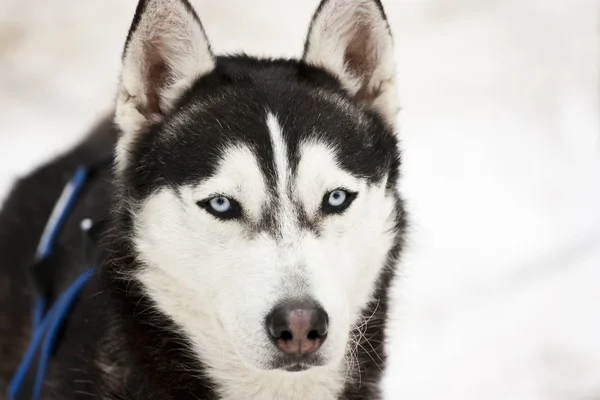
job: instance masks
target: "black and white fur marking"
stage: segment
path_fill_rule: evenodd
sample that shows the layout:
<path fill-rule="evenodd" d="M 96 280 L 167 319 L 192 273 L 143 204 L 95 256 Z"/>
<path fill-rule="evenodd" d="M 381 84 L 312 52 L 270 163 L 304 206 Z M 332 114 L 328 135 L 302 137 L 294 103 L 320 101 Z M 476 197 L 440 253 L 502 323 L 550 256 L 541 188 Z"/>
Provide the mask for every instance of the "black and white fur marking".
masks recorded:
<path fill-rule="evenodd" d="M 106 123 L 77 148 L 33 173 L 15 187 L 0 216 L 0 282 L 12 296 L 0 296 L 6 335 L 0 335 L 2 384 L 18 361 L 29 331 L 28 307 L 31 296 L 24 270 L 38 234 L 65 179 L 74 166 L 115 149 L 114 170 L 101 173 L 87 188 L 61 236 L 55 258 L 57 293 L 86 266 L 82 240 L 78 235 L 79 219 L 110 216 L 100 245 L 97 276 L 89 283 L 71 315 L 51 364 L 44 387 L 44 398 L 159 399 L 379 399 L 379 382 L 385 363 L 385 326 L 389 288 L 401 249 L 405 218 L 397 189 L 400 161 L 395 131 L 396 93 L 392 36 L 379 0 L 323 0 L 312 20 L 302 60 L 257 59 L 246 55 L 215 56 L 198 17 L 186 0 L 141 0 L 125 45 L 115 118 L 117 132 Z M 328 314 L 328 334 L 313 358 L 292 367 L 270 338 L 264 322 L 272 309 L 288 299 L 311 299 Z M 222 219 L 207 211 L 205 203 L 217 195 L 232 200 L 239 208 L 235 218 Z M 352 194 L 353 202 L 341 212 L 329 213 L 322 207 L 329 192 L 340 189 Z"/>

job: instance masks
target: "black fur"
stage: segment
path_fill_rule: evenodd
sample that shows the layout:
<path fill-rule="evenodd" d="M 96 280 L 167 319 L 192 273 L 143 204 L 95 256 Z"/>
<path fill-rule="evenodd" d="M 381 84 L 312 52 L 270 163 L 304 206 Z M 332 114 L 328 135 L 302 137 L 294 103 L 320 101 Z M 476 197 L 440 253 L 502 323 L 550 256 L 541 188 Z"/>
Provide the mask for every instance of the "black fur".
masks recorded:
<path fill-rule="evenodd" d="M 182 96 L 172 113 L 140 135 L 130 150 L 128 164 L 117 182 L 107 167 L 88 183 L 59 237 L 57 252 L 50 261 L 57 269 L 54 282 L 54 295 L 64 289 L 89 263 L 79 225 L 81 219 L 89 217 L 96 221 L 108 219 L 95 261 L 98 271 L 81 295 L 66 324 L 52 359 L 43 390 L 43 399 L 79 399 L 94 398 L 127 400 L 138 399 L 217 399 L 218 384 L 207 377 L 202 363 L 194 357 L 186 338 L 178 334 L 172 321 L 157 310 L 150 299 L 142 294 L 140 284 L 125 274 L 139 267 L 131 244 L 132 216 L 123 203 L 142 199 L 164 185 L 172 187 L 204 179 L 213 173 L 219 155 L 228 144 L 244 142 L 258 154 L 261 169 L 273 184 L 276 178 L 271 145 L 264 121 L 267 109 L 277 115 L 287 142 L 292 170 L 298 163 L 298 142 L 309 137 L 317 137 L 335 148 L 339 163 L 350 172 L 373 183 L 388 179 L 388 187 L 394 196 L 400 162 L 395 135 L 378 114 L 363 107 L 344 91 L 336 78 L 323 70 L 292 60 L 260 60 L 242 55 L 216 58 L 216 70 L 201 78 Z M 107 120 L 78 146 L 63 156 L 41 167 L 17 184 L 6 201 L 0 216 L 0 382 L 4 388 L 24 352 L 30 335 L 32 291 L 27 272 L 43 227 L 62 188 L 78 165 L 105 157 L 113 151 L 118 132 Z M 385 363 L 384 340 L 389 288 L 402 245 L 405 218 L 401 200 L 397 198 L 397 239 L 379 281 L 374 302 L 364 310 L 363 316 L 369 319 L 357 347 L 360 371 L 353 372 L 358 379 L 349 381 L 339 399 L 376 399 L 380 397 L 378 383 Z M 350 112 L 345 112 L 316 92 L 342 98 L 351 105 Z M 272 212 L 252 230 L 277 231 Z M 300 214 L 299 219 L 318 232 L 318 223 Z M 132 26 L 133 31 L 144 8 L 142 0 Z M 174 134 L 178 140 L 165 140 Z"/>

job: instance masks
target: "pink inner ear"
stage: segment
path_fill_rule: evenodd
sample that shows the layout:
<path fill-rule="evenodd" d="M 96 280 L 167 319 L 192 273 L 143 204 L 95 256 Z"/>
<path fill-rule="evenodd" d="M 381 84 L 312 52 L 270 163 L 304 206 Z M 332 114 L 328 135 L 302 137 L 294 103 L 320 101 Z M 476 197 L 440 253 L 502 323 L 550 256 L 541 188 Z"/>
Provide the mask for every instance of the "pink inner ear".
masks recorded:
<path fill-rule="evenodd" d="M 143 47 L 145 72 L 144 72 L 143 81 L 147 102 L 144 106 L 144 109 L 139 111 L 144 115 L 160 114 L 160 92 L 168 83 L 168 78 L 169 68 L 160 50 L 161 43 L 155 37 L 155 40 L 144 42 Z"/>
<path fill-rule="evenodd" d="M 352 22 L 353 26 L 348 30 L 354 33 L 347 46 L 345 54 L 345 64 L 354 77 L 360 78 L 362 84 L 356 96 L 358 99 L 365 100 L 375 95 L 371 92 L 373 88 L 369 89 L 369 83 L 377 66 L 377 50 L 374 44 L 373 30 L 369 22 L 369 16 L 362 13 L 357 13 Z"/>

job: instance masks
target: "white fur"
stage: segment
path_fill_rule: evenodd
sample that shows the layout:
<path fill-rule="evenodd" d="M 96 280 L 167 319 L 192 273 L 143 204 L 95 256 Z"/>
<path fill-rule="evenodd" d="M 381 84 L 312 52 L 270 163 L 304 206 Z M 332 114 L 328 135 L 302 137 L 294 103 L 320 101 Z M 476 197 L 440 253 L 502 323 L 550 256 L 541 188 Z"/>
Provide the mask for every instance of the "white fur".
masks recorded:
<path fill-rule="evenodd" d="M 395 126 L 398 108 L 393 41 L 386 21 L 374 1 L 370 0 L 329 0 L 315 17 L 308 38 L 308 44 L 305 55 L 306 62 L 323 67 L 338 77 L 347 90 L 353 94 L 368 93 L 363 100 L 371 107 L 381 113 L 390 125 Z M 358 55 L 353 48 L 353 57 L 365 62 L 364 66 L 358 70 L 352 70 L 349 66 L 348 52 L 350 47 L 360 43 Z"/>
<path fill-rule="evenodd" d="M 288 180 L 289 171 L 287 147 L 280 127 L 274 114 L 267 112 L 267 124 L 270 134 L 274 157 L 275 166 L 277 174 L 277 188 L 280 193 L 285 193 Z"/>
<path fill-rule="evenodd" d="M 193 343 L 198 356 L 208 367 L 208 374 L 222 385 L 222 396 L 227 399 L 336 399 L 350 373 L 346 352 L 352 323 L 357 325 L 360 311 L 370 299 L 377 275 L 383 266 L 393 238 L 390 228 L 393 200 L 386 197 L 385 184 L 371 187 L 341 169 L 335 159 L 335 151 L 318 141 L 302 145 L 297 175 L 292 175 L 288 166 L 283 132 L 274 115 L 268 114 L 265 122 L 271 134 L 277 169 L 282 174 L 275 189 L 277 197 L 272 197 L 255 157 L 249 148 L 243 146 L 231 148 L 223 154 L 215 176 L 197 184 L 180 188 L 180 198 L 172 189 L 164 188 L 146 200 L 135 217 L 135 246 L 140 259 L 146 266 L 137 277 L 161 311 L 170 316 Z M 269 361 L 277 351 L 269 339 L 264 325 L 267 313 L 280 301 L 291 296 L 308 296 L 318 301 L 330 316 L 329 335 L 320 351 L 327 365 L 296 373 L 266 370 Z M 287 208 L 278 216 L 284 239 L 277 238 L 266 232 L 249 232 L 249 226 L 277 199 L 292 203 L 286 192 L 289 183 L 294 201 L 304 207 L 310 218 L 316 215 L 318 205 L 326 191 L 342 186 L 359 193 L 355 201 L 345 213 L 323 219 L 320 237 L 294 223 Z M 250 222 L 220 221 L 195 204 L 215 193 L 222 194 L 236 199 L 248 213 Z"/>
<path fill-rule="evenodd" d="M 160 120 L 165 113 L 169 112 L 174 102 L 198 77 L 211 71 L 214 67 L 214 59 L 208 41 L 198 20 L 179 0 L 150 0 L 125 50 L 121 80 L 116 107 L 115 121 L 121 130 L 123 135 L 117 147 L 116 157 L 118 169 L 122 169 L 129 148 L 136 135 L 146 127 L 149 122 Z M 157 62 L 163 62 L 168 68 L 166 82 L 156 81 L 150 70 Z M 158 98 L 158 110 L 148 111 L 149 94 Z"/>
<path fill-rule="evenodd" d="M 270 135 L 274 161 L 277 177 L 277 206 L 280 211 L 277 222 L 282 234 L 279 244 L 283 251 L 288 252 L 286 263 L 295 270 L 302 267 L 303 261 L 300 256 L 296 254 L 295 244 L 301 239 L 302 233 L 298 228 L 294 211 L 293 199 L 289 195 L 288 185 L 291 178 L 290 176 L 291 172 L 288 163 L 288 157 L 287 146 L 280 126 L 275 115 L 267 111 L 267 125 Z M 292 273 L 301 275 L 301 271 L 295 271 Z M 300 298 L 303 293 L 297 293 Z M 294 295 L 290 292 L 289 297 Z"/>

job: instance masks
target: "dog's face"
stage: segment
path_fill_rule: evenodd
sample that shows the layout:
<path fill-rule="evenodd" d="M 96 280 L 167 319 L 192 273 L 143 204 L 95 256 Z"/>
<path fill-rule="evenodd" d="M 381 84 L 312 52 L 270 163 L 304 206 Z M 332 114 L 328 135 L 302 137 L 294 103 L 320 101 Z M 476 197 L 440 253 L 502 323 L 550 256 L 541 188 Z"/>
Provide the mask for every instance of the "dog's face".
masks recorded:
<path fill-rule="evenodd" d="M 393 127 L 395 93 L 390 36 L 381 6 L 373 0 L 330 0 L 321 5 L 311 25 L 303 61 L 259 61 L 243 57 L 215 58 L 200 24 L 190 6 L 181 0 L 153 0 L 140 3 L 124 55 L 124 67 L 116 120 L 123 132 L 117 151 L 117 173 L 127 189 L 134 225 L 133 242 L 141 268 L 134 272 L 158 307 L 174 320 L 206 359 L 211 352 L 232 353 L 247 366 L 261 370 L 282 369 L 293 371 L 324 365 L 339 365 L 347 351 L 350 334 L 373 295 L 396 239 L 399 208 L 395 186 L 399 161 Z M 206 350 L 207 342 L 218 349 Z"/>

